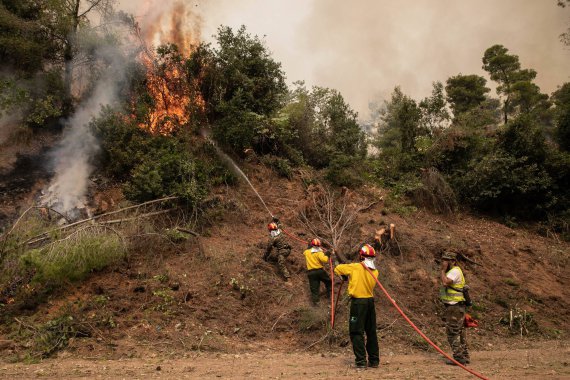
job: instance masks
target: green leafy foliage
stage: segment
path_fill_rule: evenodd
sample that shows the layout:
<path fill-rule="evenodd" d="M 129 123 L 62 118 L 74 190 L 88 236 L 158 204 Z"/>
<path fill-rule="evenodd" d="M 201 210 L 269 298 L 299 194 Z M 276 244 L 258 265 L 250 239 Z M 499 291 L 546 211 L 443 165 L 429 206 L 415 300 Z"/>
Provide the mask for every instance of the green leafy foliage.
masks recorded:
<path fill-rule="evenodd" d="M 248 34 L 243 26 L 234 32 L 230 27 L 220 27 L 216 36 L 217 48 L 202 43 L 185 64 L 187 75 L 191 80 L 199 80 L 201 97 L 206 101 L 206 114 L 209 121 L 213 124 L 214 136 L 220 144 L 239 153 L 250 147 L 252 142 L 256 136 L 256 132 L 281 105 L 286 91 L 285 79 L 280 64 L 273 59 L 264 43 L 259 37 Z"/>
<path fill-rule="evenodd" d="M 340 155 L 353 159 L 363 159 L 366 154 L 364 135 L 357 122 L 357 114 L 350 107 L 338 91 L 320 87 L 313 87 L 310 91 L 306 89 L 303 82 L 297 82 L 296 87 L 289 95 L 290 100 L 280 113 L 283 121 L 291 131 L 287 142 L 298 149 L 303 156 L 305 162 L 316 168 L 326 168 Z"/>
<path fill-rule="evenodd" d="M 566 151 L 570 151 L 570 83 L 564 83 L 558 90 L 554 92 L 552 97 L 555 105 L 554 117 L 556 128 L 555 137 L 561 149 Z"/>
<path fill-rule="evenodd" d="M 186 141 L 192 136 L 173 136 L 153 135 L 141 129 L 133 120 L 107 109 L 100 118 L 92 122 L 92 127 L 101 142 L 101 151 L 100 164 L 110 176 L 123 180 L 125 194 L 128 199 L 140 202 L 171 195 L 180 196 L 190 207 L 198 205 L 208 193 L 209 186 L 224 183 L 234 183 L 236 179 L 220 161 L 212 147 L 202 140 Z"/>
<path fill-rule="evenodd" d="M 486 87 L 486 79 L 477 75 L 465 75 L 459 74 L 459 75 L 451 77 L 447 80 L 445 89 L 447 94 L 447 98 L 450 104 L 456 118 L 461 114 L 480 106 L 486 99 L 486 94 L 491 90 Z"/>
<path fill-rule="evenodd" d="M 525 218 L 530 218 L 543 216 L 546 210 L 552 205 L 553 197 L 551 192 L 552 180 L 550 176 L 539 168 L 537 164 L 529 162 L 527 157 L 518 158 L 505 152 L 498 151 L 485 156 L 481 160 L 472 162 L 463 176 L 456 179 L 456 183 L 463 198 L 476 207 L 483 210 L 519 216 Z"/>

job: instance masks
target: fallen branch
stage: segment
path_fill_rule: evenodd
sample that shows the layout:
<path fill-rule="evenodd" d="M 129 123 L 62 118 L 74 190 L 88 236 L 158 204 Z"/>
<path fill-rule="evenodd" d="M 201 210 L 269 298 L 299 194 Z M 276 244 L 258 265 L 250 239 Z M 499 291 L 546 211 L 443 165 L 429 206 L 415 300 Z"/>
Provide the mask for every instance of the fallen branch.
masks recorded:
<path fill-rule="evenodd" d="M 101 225 L 116 224 L 125 222 L 140 219 L 138 218 L 143 218 L 167 213 L 172 211 L 176 209 L 177 208 L 170 208 L 170 209 L 158 211 L 140 215 L 133 217 L 108 221 L 104 221 L 99 223 L 99 225 Z"/>
<path fill-rule="evenodd" d="M 378 201 L 374 201 L 367 206 L 362 207 L 358 209 L 358 212 L 363 212 L 368 210 L 372 207 L 378 203 Z"/>
<path fill-rule="evenodd" d="M 92 226 L 103 226 L 111 224 L 116 224 L 141 218 L 153 216 L 169 212 L 176 208 L 170 208 L 172 209 L 163 210 L 146 214 L 139 215 L 135 217 L 114 220 L 108 221 L 104 221 Z M 18 246 L 35 244 L 46 240 L 50 239 L 50 236 L 45 236 L 49 233 L 58 231 L 62 231 L 66 229 L 72 225 L 63 226 L 63 227 L 46 232 L 29 239 L 23 243 Z M 80 222 L 76 222 L 72 226 L 77 226 Z M 83 230 L 83 228 L 77 231 Z M 92 219 L 88 219 L 91 221 Z"/>
<path fill-rule="evenodd" d="M 104 217 L 122 212 L 133 209 L 138 208 L 152 204 L 180 198 L 176 196 L 170 196 L 142 203 L 106 213 L 97 215 L 93 217 L 85 219 L 69 224 L 47 231 L 41 234 L 35 236 L 29 239 L 21 245 L 27 244 L 31 244 L 40 240 L 34 240 L 46 237 L 51 233 L 65 230 L 78 225 L 99 219 Z"/>
<path fill-rule="evenodd" d="M 174 229 L 180 232 L 187 233 L 193 235 L 195 237 L 199 237 L 201 236 L 197 233 L 191 230 L 183 228 L 177 227 L 174 228 Z"/>
<path fill-rule="evenodd" d="M 329 337 L 332 330 L 330 330 L 330 331 L 318 340 L 315 342 L 306 347 L 304 350 L 307 350 L 311 348 L 319 343 L 323 341 L 328 337 Z"/>
<path fill-rule="evenodd" d="M 271 331 L 273 331 L 277 323 L 281 318 L 289 313 L 289 311 L 288 311 L 286 312 L 285 312 L 278 317 L 273 325 L 271 329 Z"/>

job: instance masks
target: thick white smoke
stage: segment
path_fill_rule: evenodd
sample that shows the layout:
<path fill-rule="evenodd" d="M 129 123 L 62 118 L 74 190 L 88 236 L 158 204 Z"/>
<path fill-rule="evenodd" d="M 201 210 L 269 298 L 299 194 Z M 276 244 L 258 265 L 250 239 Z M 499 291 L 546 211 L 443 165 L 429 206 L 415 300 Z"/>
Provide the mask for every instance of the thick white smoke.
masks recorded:
<path fill-rule="evenodd" d="M 51 153 L 55 174 L 43 198 L 43 203 L 63 213 L 67 213 L 77 208 L 83 208 L 86 202 L 85 197 L 88 189 L 89 177 L 93 170 L 93 159 L 99 149 L 99 145 L 90 128 L 89 124 L 99 113 L 104 106 L 111 106 L 116 102 L 120 84 L 123 82 L 125 71 L 124 55 L 119 49 L 107 46 L 99 49 L 97 55 L 99 60 L 106 63 L 106 67 L 102 70 L 100 78 L 95 85 L 91 95 L 79 106 L 77 110 L 65 123 L 64 135 L 60 143 Z"/>

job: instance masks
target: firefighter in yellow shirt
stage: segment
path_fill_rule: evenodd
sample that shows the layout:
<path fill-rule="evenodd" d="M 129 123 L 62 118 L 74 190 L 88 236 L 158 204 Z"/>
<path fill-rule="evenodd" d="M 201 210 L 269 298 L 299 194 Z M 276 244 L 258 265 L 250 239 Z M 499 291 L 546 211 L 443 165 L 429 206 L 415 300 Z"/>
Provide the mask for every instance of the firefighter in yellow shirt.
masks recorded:
<path fill-rule="evenodd" d="M 379 364 L 379 349 L 376 328 L 376 317 L 373 291 L 376 284 L 375 278 L 378 278 L 378 272 L 375 266 L 374 259 L 376 255 L 374 248 L 367 244 L 363 244 L 359 251 L 360 263 L 342 264 L 336 266 L 333 273 L 343 276 L 348 276 L 349 280 L 348 288 L 348 292 L 351 298 L 349 321 L 349 332 L 355 356 L 355 364 L 357 369 L 366 369 L 368 364 L 368 367 L 377 368 Z M 374 277 L 370 274 L 366 268 L 370 269 Z M 366 343 L 364 338 L 366 333 Z"/>
<path fill-rule="evenodd" d="M 323 267 L 329 260 L 327 254 L 323 252 L 320 239 L 315 238 L 310 241 L 308 249 L 303 252 L 306 261 L 307 273 L 311 295 L 311 300 L 314 306 L 318 304 L 320 297 L 319 293 L 320 289 L 320 284 L 322 281 L 325 285 L 326 291 L 330 296 L 331 286 L 331 279 Z"/>

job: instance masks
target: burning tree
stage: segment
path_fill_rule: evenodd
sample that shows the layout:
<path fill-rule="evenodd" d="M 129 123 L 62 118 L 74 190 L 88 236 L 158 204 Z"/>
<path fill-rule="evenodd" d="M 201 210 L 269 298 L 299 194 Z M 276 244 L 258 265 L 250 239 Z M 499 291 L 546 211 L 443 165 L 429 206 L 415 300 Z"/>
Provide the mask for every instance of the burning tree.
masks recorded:
<path fill-rule="evenodd" d="M 192 122 L 201 120 L 205 105 L 201 95 L 198 89 L 199 83 L 196 78 L 189 78 L 185 72 L 185 59 L 180 53 L 177 46 L 169 43 L 158 48 L 156 54 L 146 51 L 141 55 L 140 59 L 146 70 L 145 84 L 148 95 L 148 112 L 143 121 L 139 123 L 140 127 L 153 133 L 168 135 Z M 140 99 L 134 99 L 135 102 Z"/>

